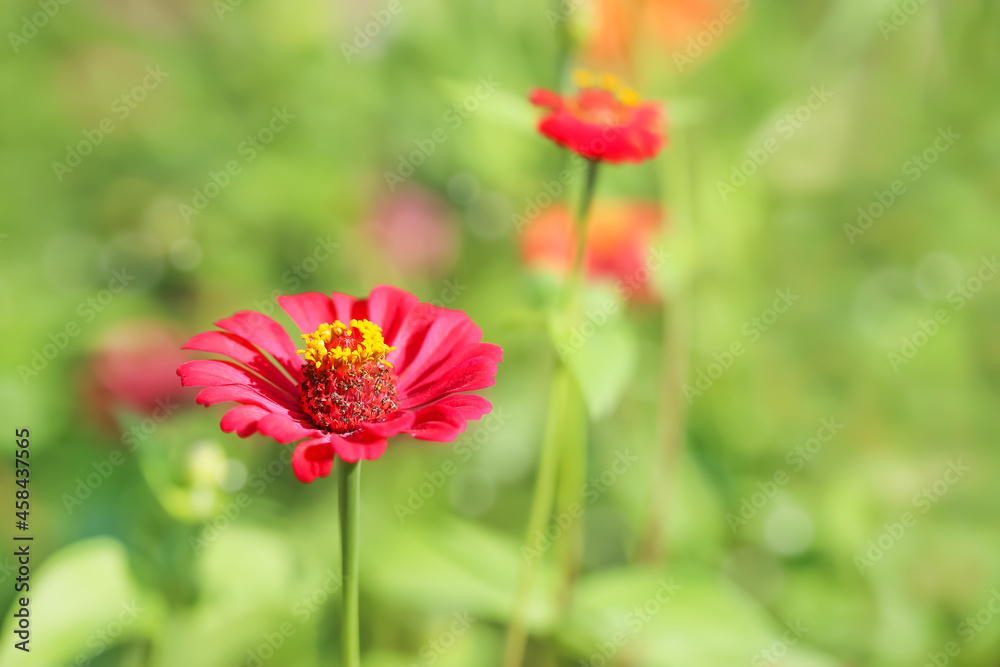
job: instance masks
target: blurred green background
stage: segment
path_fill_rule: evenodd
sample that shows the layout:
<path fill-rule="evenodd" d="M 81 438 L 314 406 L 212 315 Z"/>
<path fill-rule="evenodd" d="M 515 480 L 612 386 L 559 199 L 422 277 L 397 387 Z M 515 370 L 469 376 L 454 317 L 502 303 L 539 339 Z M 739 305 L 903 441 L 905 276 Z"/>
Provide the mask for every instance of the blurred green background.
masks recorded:
<path fill-rule="evenodd" d="M 667 265 L 652 273 L 657 297 L 622 305 L 572 357 L 591 412 L 584 568 L 570 602 L 558 604 L 554 552 L 545 554 L 529 610 L 528 665 L 661 666 L 997 665 L 1000 661 L 999 421 L 1000 317 L 995 261 L 1000 190 L 1000 5 L 973 1 L 804 0 L 797 2 L 650 0 L 604 4 L 531 2 L 179 0 L 9 1 L 0 7 L 5 42 L 0 59 L 0 233 L 4 439 L 0 476 L 4 536 L 14 532 L 14 428 L 31 430 L 32 653 L 13 650 L 14 542 L 0 552 L 0 605 L 4 610 L 0 665 L 190 666 L 338 665 L 338 545 L 334 480 L 301 485 L 287 464 L 289 449 L 257 435 L 243 441 L 218 429 L 222 408 L 203 409 L 175 391 L 180 342 L 240 309 L 274 310 L 274 295 L 316 290 L 363 294 L 378 283 L 396 284 L 427 300 L 465 310 L 506 353 L 490 398 L 495 411 L 449 445 L 393 440 L 385 457 L 364 466 L 361 592 L 364 665 L 499 665 L 521 554 L 555 357 L 543 321 L 558 281 L 525 265 L 521 222 L 569 162 L 567 154 L 536 134 L 527 94 L 535 85 L 558 89 L 575 64 L 614 72 L 667 110 L 671 145 L 651 163 L 602 168 L 597 199 L 660 203 Z M 576 202 L 579 177 L 555 199 Z M 614 292 L 594 285 L 595 304 Z M 614 466 L 626 451 L 638 463 Z"/>

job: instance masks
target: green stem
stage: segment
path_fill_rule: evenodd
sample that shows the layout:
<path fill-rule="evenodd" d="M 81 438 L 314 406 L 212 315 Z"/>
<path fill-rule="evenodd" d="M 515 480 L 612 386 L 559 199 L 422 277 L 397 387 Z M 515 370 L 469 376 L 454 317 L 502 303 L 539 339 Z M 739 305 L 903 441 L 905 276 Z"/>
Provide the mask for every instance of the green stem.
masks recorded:
<path fill-rule="evenodd" d="M 557 517 L 572 517 L 573 521 L 563 532 L 559 545 L 559 559 L 561 574 L 559 602 L 563 610 L 569 607 L 577 578 L 580 572 L 584 548 L 584 534 L 582 510 L 585 504 L 584 492 L 587 470 L 587 457 L 586 434 L 581 432 L 577 437 L 570 437 L 563 442 L 559 456 L 558 485 L 556 496 Z M 575 425 L 567 423 L 562 427 L 568 431 Z"/>
<path fill-rule="evenodd" d="M 567 283 L 567 294 L 564 304 L 566 318 L 575 318 L 574 310 L 579 309 L 581 296 L 587 278 L 585 260 L 591 209 L 596 189 L 599 160 L 587 160 L 585 180 L 575 221 L 576 241 L 573 265 Z M 558 508 L 561 514 L 569 511 L 574 504 L 583 504 L 582 489 L 586 476 L 586 442 L 584 436 L 572 447 L 565 447 L 560 456 L 561 462 L 559 475 Z M 582 558 L 584 534 L 581 520 L 576 522 L 564 537 L 565 541 L 561 546 L 562 586 L 560 597 L 563 604 L 568 604 Z"/>
<path fill-rule="evenodd" d="M 562 509 L 577 501 L 586 474 L 585 427 L 566 418 L 576 397 L 572 377 L 563 364 L 558 362 L 552 384 L 548 419 L 525 544 L 525 554 L 530 552 L 532 540 L 545 532 L 556 497 L 556 488 L 560 486 L 559 501 Z M 590 210 L 596 188 L 599 160 L 588 160 L 585 181 L 576 218 L 576 245 L 573 264 L 567 278 L 563 303 L 564 311 L 568 316 L 577 305 L 586 277 L 584 263 Z M 522 566 L 514 603 L 503 663 L 504 667 L 519 667 L 522 663 L 527 639 L 525 615 L 535 573 L 535 561 L 542 557 L 534 553 Z M 560 597 L 566 602 L 579 566 L 583 537 L 582 526 L 575 525 L 567 536 L 567 543 L 562 546 L 563 584 Z"/>
<path fill-rule="evenodd" d="M 566 409 L 572 380 L 567 370 L 560 364 L 556 369 L 550 393 L 549 414 L 525 541 L 525 548 L 521 551 L 525 561 L 522 565 L 508 635 L 503 663 L 504 667 L 518 667 L 522 664 L 527 637 L 525 627 L 527 606 L 534 579 L 536 563 L 543 555 L 532 551 L 532 546 L 538 535 L 545 534 L 554 500 Z"/>
<path fill-rule="evenodd" d="M 342 557 L 342 592 L 343 596 L 342 621 L 342 667 L 360 667 L 359 628 L 359 617 L 358 606 L 359 598 L 358 575 L 360 501 L 360 461 L 352 463 L 337 459 L 339 508 Z"/>
<path fill-rule="evenodd" d="M 586 279 L 584 262 L 589 231 L 589 215 L 596 187 L 599 160 L 587 160 L 585 183 L 575 222 L 577 240 L 575 250 L 574 261 L 570 275 L 571 284 L 574 290 L 579 289 L 584 284 Z"/>

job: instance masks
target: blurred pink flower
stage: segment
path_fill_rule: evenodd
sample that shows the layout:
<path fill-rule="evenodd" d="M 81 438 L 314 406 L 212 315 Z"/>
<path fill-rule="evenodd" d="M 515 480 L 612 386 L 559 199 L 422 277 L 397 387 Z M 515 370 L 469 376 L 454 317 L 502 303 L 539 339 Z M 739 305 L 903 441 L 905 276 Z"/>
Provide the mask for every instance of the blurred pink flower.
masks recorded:
<path fill-rule="evenodd" d="M 116 425 L 115 412 L 124 408 L 145 416 L 169 413 L 191 402 L 185 399 L 195 396 L 193 390 L 182 387 L 176 375 L 177 366 L 194 357 L 179 349 L 185 339 L 176 329 L 167 324 L 151 320 L 131 320 L 118 325 L 107 332 L 97 347 L 89 356 L 81 383 L 85 401 L 96 415 L 102 426 L 113 429 Z"/>
<path fill-rule="evenodd" d="M 449 273 L 458 256 L 460 239 L 458 230 L 451 216 L 448 204 L 427 190 L 413 186 L 409 186 L 377 202 L 371 215 L 365 224 L 365 230 L 403 278 L 418 278 L 439 277 Z"/>

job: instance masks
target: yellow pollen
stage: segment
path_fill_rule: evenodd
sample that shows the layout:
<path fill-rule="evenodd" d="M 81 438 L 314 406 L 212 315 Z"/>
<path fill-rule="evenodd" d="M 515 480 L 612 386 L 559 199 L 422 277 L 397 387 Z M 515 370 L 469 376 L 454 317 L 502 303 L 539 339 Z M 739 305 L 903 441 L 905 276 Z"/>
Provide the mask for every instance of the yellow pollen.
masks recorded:
<path fill-rule="evenodd" d="M 590 87 L 592 84 L 592 75 L 588 70 L 582 69 L 576 69 L 573 73 L 573 80 L 575 85 L 580 88 Z"/>
<path fill-rule="evenodd" d="M 573 73 L 574 84 L 579 88 L 587 88 L 598 87 L 608 91 L 615 95 L 620 102 L 628 106 L 636 106 L 642 101 L 636 91 L 623 84 L 619 78 L 612 74 L 597 75 L 585 69 L 576 69 Z"/>
<path fill-rule="evenodd" d="M 619 98 L 626 106 L 634 106 L 639 104 L 641 100 L 638 94 L 634 90 L 627 88 L 619 93 Z"/>
<path fill-rule="evenodd" d="M 306 362 L 314 365 L 316 369 L 329 368 L 346 364 L 360 366 L 370 361 L 379 362 L 391 368 L 392 364 L 386 361 L 386 356 L 397 348 L 386 345 L 380 328 L 368 320 L 357 320 L 351 319 L 349 327 L 338 321 L 321 324 L 313 334 L 302 334 L 302 338 L 306 341 L 306 349 L 296 351 L 303 354 Z M 355 328 L 362 336 L 358 341 L 354 333 Z M 336 344 L 331 348 L 332 342 Z"/>

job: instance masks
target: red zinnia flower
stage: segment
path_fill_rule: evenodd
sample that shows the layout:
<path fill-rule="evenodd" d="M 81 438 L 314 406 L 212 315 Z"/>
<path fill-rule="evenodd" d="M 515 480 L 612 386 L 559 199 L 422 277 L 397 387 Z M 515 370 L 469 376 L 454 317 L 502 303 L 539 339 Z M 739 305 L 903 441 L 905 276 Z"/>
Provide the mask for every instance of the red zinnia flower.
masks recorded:
<path fill-rule="evenodd" d="M 419 302 L 415 296 L 394 287 L 379 286 L 363 301 L 344 294 L 309 293 L 278 297 L 278 302 L 303 333 L 307 349 L 297 351 L 286 331 L 269 316 L 247 310 L 215 323 L 223 330 L 197 334 L 184 348 L 225 355 L 235 361 L 203 360 L 186 363 L 177 370 L 185 386 L 205 386 L 196 399 L 204 405 L 230 401 L 242 404 L 227 411 L 221 422 L 222 430 L 246 437 L 258 431 L 284 444 L 299 441 L 291 459 L 296 476 L 305 483 L 329 475 L 335 455 L 348 462 L 376 459 L 386 450 L 386 439 L 403 432 L 422 440 L 449 442 L 465 429 L 467 421 L 481 418 L 493 406 L 481 396 L 458 393 L 492 386 L 502 351 L 499 346 L 481 342 L 482 332 L 465 313 Z"/>
<path fill-rule="evenodd" d="M 579 90 L 576 96 L 562 96 L 549 90 L 535 89 L 529 99 L 536 106 L 548 107 L 550 111 L 538 125 L 539 131 L 553 141 L 589 159 L 613 162 L 640 162 L 656 156 L 665 141 L 660 129 L 661 117 L 659 106 L 654 103 L 642 103 L 635 92 L 620 85 L 616 77 L 609 75 L 602 77 L 599 85 L 594 85 L 595 77 L 588 72 L 580 70 L 575 77 Z"/>
<path fill-rule="evenodd" d="M 650 284 L 653 242 L 661 227 L 661 210 L 655 203 L 627 201 L 607 202 L 595 203 L 591 213 L 585 257 L 588 276 L 592 279 L 606 279 L 619 282 L 624 296 L 640 301 L 653 301 L 656 296 Z M 571 212 L 565 205 L 559 204 L 550 207 L 528 226 L 521 238 L 521 253 L 525 265 L 564 273 L 572 264 L 577 235 Z"/>

